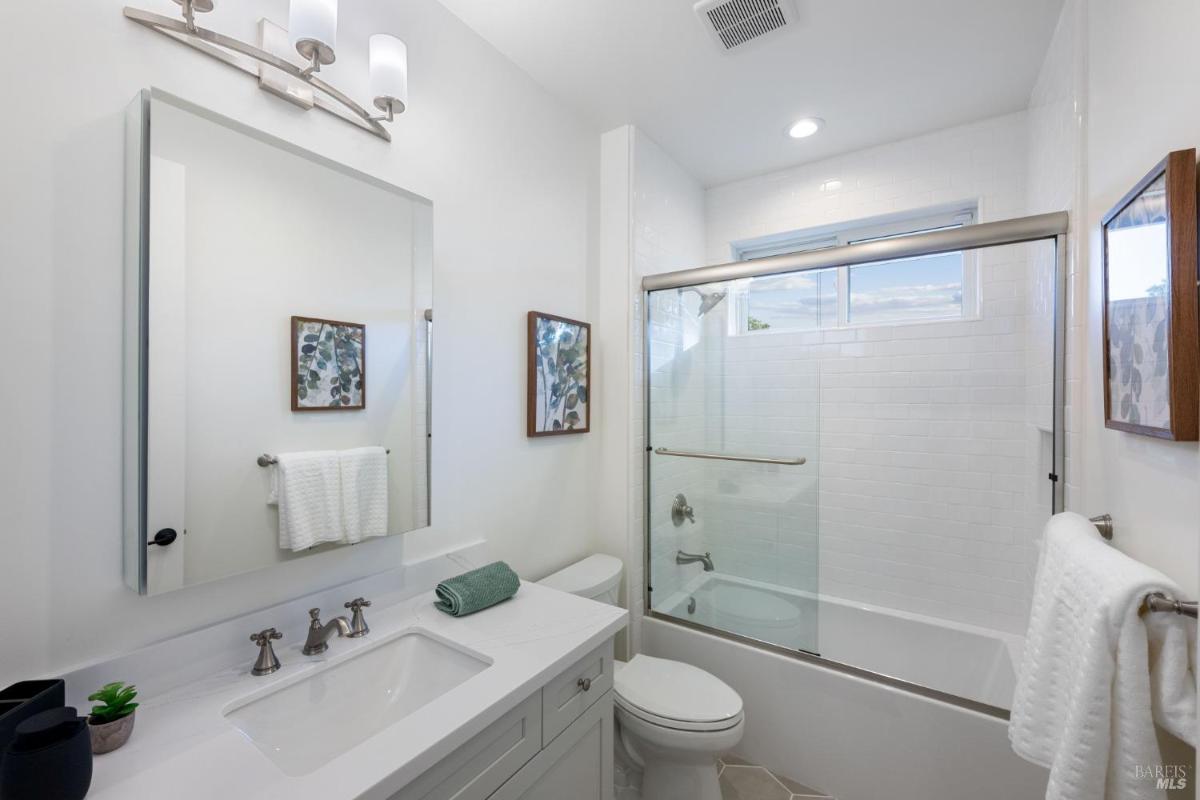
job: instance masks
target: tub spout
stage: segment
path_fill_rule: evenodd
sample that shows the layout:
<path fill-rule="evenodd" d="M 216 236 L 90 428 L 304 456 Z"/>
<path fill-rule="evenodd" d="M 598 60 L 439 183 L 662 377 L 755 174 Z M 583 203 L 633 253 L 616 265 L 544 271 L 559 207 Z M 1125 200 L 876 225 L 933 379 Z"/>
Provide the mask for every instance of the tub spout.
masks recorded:
<path fill-rule="evenodd" d="M 703 563 L 703 570 L 706 572 L 714 571 L 714 566 L 710 551 L 702 555 L 687 553 L 683 551 L 677 551 L 676 564 L 681 565 L 689 564 L 699 562 Z"/>

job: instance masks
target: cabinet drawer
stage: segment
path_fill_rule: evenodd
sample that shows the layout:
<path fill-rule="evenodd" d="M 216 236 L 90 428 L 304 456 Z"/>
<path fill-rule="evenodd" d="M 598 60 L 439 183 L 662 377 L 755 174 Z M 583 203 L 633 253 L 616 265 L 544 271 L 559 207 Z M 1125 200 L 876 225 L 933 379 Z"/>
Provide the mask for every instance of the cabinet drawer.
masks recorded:
<path fill-rule="evenodd" d="M 545 747 L 613 686 L 613 670 L 612 641 L 610 640 L 574 664 L 559 676 L 553 679 L 543 688 L 542 725 L 542 742 Z"/>
<path fill-rule="evenodd" d="M 542 749 L 541 693 L 537 692 L 525 701 L 389 799 L 394 800 L 482 800 L 490 795 Z"/>

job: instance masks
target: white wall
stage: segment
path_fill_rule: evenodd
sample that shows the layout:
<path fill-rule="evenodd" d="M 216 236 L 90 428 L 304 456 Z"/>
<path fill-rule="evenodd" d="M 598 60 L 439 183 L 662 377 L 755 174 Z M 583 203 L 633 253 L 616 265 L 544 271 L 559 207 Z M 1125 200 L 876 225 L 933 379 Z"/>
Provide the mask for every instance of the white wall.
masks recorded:
<path fill-rule="evenodd" d="M 1159 0 L 1130 4 L 1115 0 L 1090 0 L 1086 14 L 1087 61 L 1086 199 L 1082 247 L 1086 247 L 1087 334 L 1084 369 L 1086 383 L 1083 454 L 1087 467 L 1082 504 L 1085 514 L 1112 513 L 1116 522 L 1115 545 L 1178 580 L 1191 598 L 1200 594 L 1200 450 L 1195 443 L 1172 443 L 1104 428 L 1102 387 L 1100 219 L 1130 187 L 1171 150 L 1200 147 L 1200 105 L 1194 102 L 1200 82 L 1200 65 L 1194 57 L 1196 29 L 1200 28 L 1200 6 L 1189 0 Z"/>
<path fill-rule="evenodd" d="M 1087 298 L 1085 287 L 1086 264 L 1081 264 L 1080 232 L 1087 229 L 1078 212 L 1084 201 L 1084 131 L 1086 107 L 1085 38 L 1082 25 L 1087 0 L 1066 0 L 1050 46 L 1030 97 L 1028 117 L 1027 211 L 1031 214 L 1068 210 L 1070 231 L 1067 240 L 1067 282 L 1066 401 L 1066 474 L 1065 497 L 1067 509 L 1082 510 L 1082 492 L 1089 466 L 1082 456 L 1082 445 Z M 1043 261 L 1037 263 L 1034 278 L 1039 289 L 1045 289 L 1052 273 L 1052 265 Z"/>
<path fill-rule="evenodd" d="M 706 256 L 711 264 L 731 261 L 731 243 L 746 239 L 978 199 L 980 221 L 1000 220 L 1021 213 L 1024 207 L 1026 114 L 1018 112 L 714 187 L 707 190 Z M 841 187 L 832 191 L 821 191 L 822 182 L 832 179 L 841 180 Z"/>
<path fill-rule="evenodd" d="M 0 683 L 53 671 L 376 571 L 483 536 L 522 574 L 536 577 L 585 554 L 590 543 L 588 467 L 593 445 L 588 435 L 529 441 L 524 433 L 525 313 L 532 308 L 575 317 L 585 316 L 596 171 L 595 133 L 433 0 L 378 4 L 343 4 L 337 63 L 322 74 L 357 97 L 366 96 L 366 36 L 380 29 L 408 41 L 412 80 L 411 109 L 391 127 L 395 140 L 390 146 L 320 112 L 303 112 L 259 90 L 254 80 L 122 18 L 123 0 L 88 3 L 3 4 L 0 27 L 15 32 L 8 55 L 23 71 L 5 90 L 6 122 L 0 154 L 0 239 L 4 252 L 0 297 L 16 370 L 7 370 L 0 395 L 0 583 L 4 604 L 15 616 L 0 654 Z M 435 205 L 434 472 L 432 528 L 157 598 L 139 598 L 123 586 L 121 572 L 121 390 L 123 110 L 137 91 L 151 84 L 433 199 Z M 285 0 L 219 4 L 200 24 L 252 41 L 258 16 L 286 21 Z M 173 16 L 179 9 L 168 0 L 144 0 L 151 10 Z"/>
<path fill-rule="evenodd" d="M 625 558 L 624 600 L 631 613 L 629 647 L 639 650 L 640 618 L 644 610 L 644 424 L 642 276 L 699 266 L 703 261 L 704 189 L 656 143 L 633 126 L 623 126 L 602 135 L 601 267 L 599 274 L 597 319 L 604 326 L 596 341 L 602 356 L 598 364 L 608 377 L 601 383 L 604 420 L 601 468 L 605 477 L 596 496 L 597 542 L 600 549 Z M 651 508 L 658 523 L 668 515 L 669 506 L 657 501 Z"/>

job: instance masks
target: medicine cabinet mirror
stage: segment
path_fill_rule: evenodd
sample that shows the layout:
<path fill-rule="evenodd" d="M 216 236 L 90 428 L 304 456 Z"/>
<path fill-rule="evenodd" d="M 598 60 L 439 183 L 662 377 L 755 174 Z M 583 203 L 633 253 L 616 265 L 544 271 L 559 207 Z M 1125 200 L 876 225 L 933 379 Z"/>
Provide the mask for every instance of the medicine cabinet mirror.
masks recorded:
<path fill-rule="evenodd" d="M 155 89 L 140 93 L 127 111 L 124 527 L 126 582 L 142 594 L 162 593 L 352 545 L 370 547 L 380 538 L 429 525 L 429 345 L 432 297 L 432 205 L 430 201 Z"/>

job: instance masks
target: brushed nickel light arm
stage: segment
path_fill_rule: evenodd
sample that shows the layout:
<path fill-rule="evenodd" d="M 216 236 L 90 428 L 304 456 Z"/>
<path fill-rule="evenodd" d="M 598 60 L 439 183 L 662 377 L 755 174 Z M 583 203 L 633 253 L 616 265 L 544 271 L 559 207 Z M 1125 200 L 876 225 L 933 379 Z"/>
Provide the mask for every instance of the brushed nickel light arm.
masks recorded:
<path fill-rule="evenodd" d="M 212 0 L 177 0 L 182 8 L 183 19 L 177 19 L 126 6 L 122 12 L 126 18 L 258 78 L 258 63 L 265 64 L 314 89 L 313 105 L 386 141 L 391 142 L 391 134 L 380 122 L 394 120 L 393 106 L 402 113 L 404 104 L 391 98 L 376 98 L 376 106 L 386 112 L 380 116 L 373 115 L 344 93 L 315 75 L 321 65 L 315 49 L 309 66 L 300 67 L 259 47 L 196 25 L 194 13 L 212 10 Z"/>

